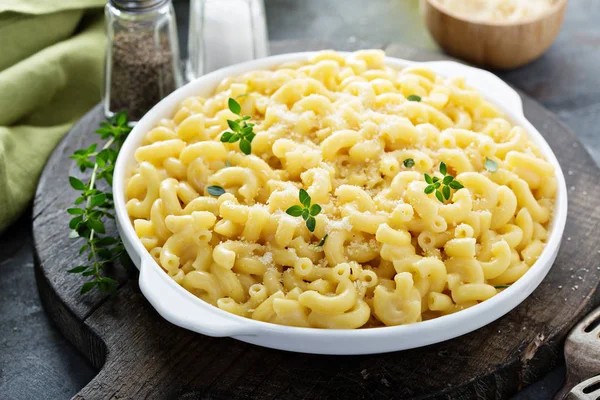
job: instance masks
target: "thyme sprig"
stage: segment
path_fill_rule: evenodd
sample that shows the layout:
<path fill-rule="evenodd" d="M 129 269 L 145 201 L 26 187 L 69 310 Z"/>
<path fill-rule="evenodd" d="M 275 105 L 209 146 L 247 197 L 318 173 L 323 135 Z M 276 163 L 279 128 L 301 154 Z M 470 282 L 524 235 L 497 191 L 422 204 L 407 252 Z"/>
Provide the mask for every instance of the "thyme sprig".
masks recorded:
<path fill-rule="evenodd" d="M 328 236 L 328 234 L 326 234 L 321 240 L 318 244 L 314 245 L 316 247 L 320 247 L 324 246 L 326 240 Z"/>
<path fill-rule="evenodd" d="M 75 151 L 71 158 L 75 160 L 81 172 L 92 170 L 90 177 L 85 183 L 81 180 L 72 176 L 68 179 L 73 189 L 81 192 L 79 197 L 74 201 L 75 207 L 67 208 L 67 213 L 73 216 L 69 223 L 71 230 L 70 237 L 84 239 L 85 243 L 80 247 L 79 254 L 87 253 L 88 264 L 76 266 L 66 272 L 80 274 L 91 279 L 82 285 L 80 293 L 83 294 L 96 287 L 103 292 L 114 292 L 117 284 L 115 280 L 103 275 L 107 265 L 125 255 L 123 243 L 118 236 L 114 237 L 106 234 L 105 223 L 108 219 L 114 219 L 112 212 L 114 208 L 113 197 L 110 189 L 112 185 L 114 168 L 118 154 L 125 140 L 131 129 L 128 124 L 128 118 L 125 112 L 119 112 L 108 120 L 101 123 L 99 129 L 95 131 L 102 139 L 107 141 L 99 151 L 97 144 L 93 144 L 87 148 Z M 109 186 L 108 190 L 101 190 L 98 184 L 103 181 Z"/>
<path fill-rule="evenodd" d="M 215 185 L 211 186 L 209 186 L 207 187 L 207 191 L 210 195 L 218 197 L 225 193 L 226 192 L 222 187 Z"/>
<path fill-rule="evenodd" d="M 251 154 L 251 143 L 255 136 L 253 130 L 254 124 L 246 122 L 252 117 L 248 116 L 241 116 L 241 106 L 234 98 L 228 98 L 228 109 L 235 114 L 241 117 L 241 118 L 234 120 L 227 120 L 228 125 L 231 130 L 223 133 L 220 139 L 221 142 L 232 143 L 239 141 L 239 147 L 242 152 L 247 155 Z"/>
<path fill-rule="evenodd" d="M 315 217 L 320 213 L 322 209 L 320 205 L 316 204 L 311 204 L 311 197 L 304 189 L 300 189 L 299 194 L 299 200 L 302 205 L 296 205 L 289 207 L 286 211 L 287 214 L 296 217 L 302 217 L 306 221 L 306 225 L 310 232 L 314 232 L 316 225 L 316 221 Z"/>
<path fill-rule="evenodd" d="M 436 197 L 440 202 L 444 203 L 445 200 L 449 200 L 451 196 L 451 189 L 458 190 L 464 187 L 461 183 L 456 180 L 453 176 L 447 174 L 447 167 L 445 163 L 441 161 L 440 166 L 440 173 L 445 176 L 441 179 L 438 177 L 433 177 L 426 173 L 424 175 L 425 180 L 428 185 L 424 190 L 425 194 L 430 194 L 434 192 Z"/>

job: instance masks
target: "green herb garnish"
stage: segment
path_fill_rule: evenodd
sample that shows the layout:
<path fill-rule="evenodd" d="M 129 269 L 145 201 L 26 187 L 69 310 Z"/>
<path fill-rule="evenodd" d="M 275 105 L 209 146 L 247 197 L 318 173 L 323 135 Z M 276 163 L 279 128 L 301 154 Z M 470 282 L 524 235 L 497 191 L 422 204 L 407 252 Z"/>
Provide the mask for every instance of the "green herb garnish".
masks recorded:
<path fill-rule="evenodd" d="M 124 264 L 127 260 L 123 244 L 119 237 L 105 235 L 105 227 L 104 222 L 108 219 L 114 219 L 114 215 L 110 212 L 114 207 L 113 196 L 110 190 L 112 185 L 114 166 L 119 152 L 125 140 L 131 129 L 128 125 L 128 118 L 125 112 L 119 112 L 107 121 L 101 123 L 99 129 L 95 131 L 104 140 L 108 140 L 98 152 L 96 143 L 87 148 L 75 151 L 71 158 L 75 160 L 81 172 L 92 169 L 91 177 L 85 182 L 75 177 L 69 177 L 69 182 L 73 189 L 82 192 L 75 202 L 76 207 L 68 208 L 66 212 L 73 216 L 69 223 L 71 230 L 70 238 L 83 238 L 86 242 L 79 250 L 80 255 L 87 251 L 88 265 L 80 265 L 66 271 L 70 273 L 77 273 L 93 279 L 83 284 L 79 293 L 83 294 L 96 287 L 103 292 L 115 292 L 117 281 L 102 275 L 107 265 L 120 257 Z M 102 191 L 97 186 L 103 180 L 108 186 L 108 190 Z"/>
<path fill-rule="evenodd" d="M 225 160 L 227 161 L 225 163 L 226 167 L 231 167 L 232 165 L 229 160 Z"/>
<path fill-rule="evenodd" d="M 304 189 L 300 189 L 299 194 L 299 200 L 302 205 L 303 206 L 297 205 L 292 206 L 286 210 L 286 214 L 296 217 L 302 217 L 306 221 L 306 225 L 310 232 L 314 232 L 316 225 L 316 220 L 314 217 L 318 215 L 321 211 L 321 206 L 317 204 L 311 204 L 311 197 Z M 324 242 L 324 238 L 322 241 Z"/>
<path fill-rule="evenodd" d="M 434 192 L 436 197 L 440 202 L 444 203 L 444 199 L 449 200 L 451 196 L 451 189 L 458 190 L 464 187 L 463 185 L 458 182 L 455 178 L 447 174 L 447 167 L 445 163 L 441 161 L 440 166 L 440 171 L 444 177 L 443 179 L 436 177 L 431 176 L 426 173 L 424 174 L 425 180 L 428 185 L 424 191 L 426 194 L 430 194 Z"/>
<path fill-rule="evenodd" d="M 321 240 L 318 244 L 315 245 L 315 247 L 322 247 L 324 244 L 328 236 L 328 234 L 326 234 Z"/>
<path fill-rule="evenodd" d="M 255 136 L 253 130 L 254 124 L 246 122 L 250 119 L 250 116 L 244 116 L 236 120 L 227 120 L 228 125 L 231 130 L 223 133 L 220 139 L 221 142 L 234 143 L 238 141 L 240 142 L 239 147 L 242 152 L 247 155 L 251 154 L 251 143 Z M 241 112 L 241 105 L 234 99 L 229 97 L 228 104 L 230 111 L 239 116 Z"/>
<path fill-rule="evenodd" d="M 490 172 L 496 172 L 498 169 L 498 165 L 495 161 L 490 159 L 486 157 L 486 160 L 484 164 L 485 169 L 489 171 Z"/>
<path fill-rule="evenodd" d="M 512 285 L 497 285 L 495 286 L 494 287 L 494 288 L 499 289 L 504 289 L 509 287 Z"/>
<path fill-rule="evenodd" d="M 412 168 L 414 165 L 415 164 L 414 159 L 410 158 L 403 160 L 403 165 L 408 168 Z"/>
<path fill-rule="evenodd" d="M 208 193 L 214 196 L 218 197 L 225 193 L 226 192 L 222 187 L 218 186 L 214 185 L 216 186 L 208 186 L 207 189 Z"/>
<path fill-rule="evenodd" d="M 409 95 L 407 98 L 408 101 L 421 102 L 422 98 L 419 96 L 412 94 L 414 95 Z"/>

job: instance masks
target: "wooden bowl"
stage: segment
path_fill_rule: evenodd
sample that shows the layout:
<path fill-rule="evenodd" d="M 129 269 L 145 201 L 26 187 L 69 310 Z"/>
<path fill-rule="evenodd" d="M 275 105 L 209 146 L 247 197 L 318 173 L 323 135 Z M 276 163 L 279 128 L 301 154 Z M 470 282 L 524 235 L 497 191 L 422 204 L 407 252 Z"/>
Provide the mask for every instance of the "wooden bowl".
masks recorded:
<path fill-rule="evenodd" d="M 469 20 L 462 16 L 457 15 L 439 5 L 433 0 L 421 0 L 421 8 L 428 30 L 443 50 L 453 56 L 474 64 L 495 69 L 507 70 L 522 66 L 541 56 L 552 44 L 559 32 L 562 25 L 567 4 L 567 0 L 559 0 L 544 14 L 536 18 L 515 22 L 485 22 Z"/>

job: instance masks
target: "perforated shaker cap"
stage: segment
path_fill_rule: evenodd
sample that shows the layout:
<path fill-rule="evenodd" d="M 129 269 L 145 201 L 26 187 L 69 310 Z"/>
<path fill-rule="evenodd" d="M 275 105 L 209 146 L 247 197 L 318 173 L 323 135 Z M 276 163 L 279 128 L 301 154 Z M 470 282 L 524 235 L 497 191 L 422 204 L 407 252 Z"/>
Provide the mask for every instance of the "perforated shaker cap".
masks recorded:
<path fill-rule="evenodd" d="M 172 0 L 108 0 L 111 4 L 119 9 L 126 11 L 147 11 L 161 6 L 170 2 Z"/>

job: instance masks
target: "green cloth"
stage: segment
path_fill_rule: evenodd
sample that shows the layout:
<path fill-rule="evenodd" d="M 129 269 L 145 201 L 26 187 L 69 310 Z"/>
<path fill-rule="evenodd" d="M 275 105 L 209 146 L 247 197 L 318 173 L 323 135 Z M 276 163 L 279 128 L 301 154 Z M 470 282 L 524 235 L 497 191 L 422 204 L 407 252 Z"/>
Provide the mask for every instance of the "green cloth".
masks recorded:
<path fill-rule="evenodd" d="M 59 11 L 70 10 L 82 10 L 103 7 L 107 0 L 2 0 L 2 4 L 0 4 L 0 13 L 5 12 L 13 12 L 25 14 L 37 15 L 55 13 Z"/>
<path fill-rule="evenodd" d="M 103 66 L 105 45 L 104 22 L 102 9 L 105 0 L 2 0 L 0 6 L 0 233 L 26 209 L 34 194 L 39 175 L 50 153 L 62 137 L 82 115 L 100 101 L 102 92 Z"/>

